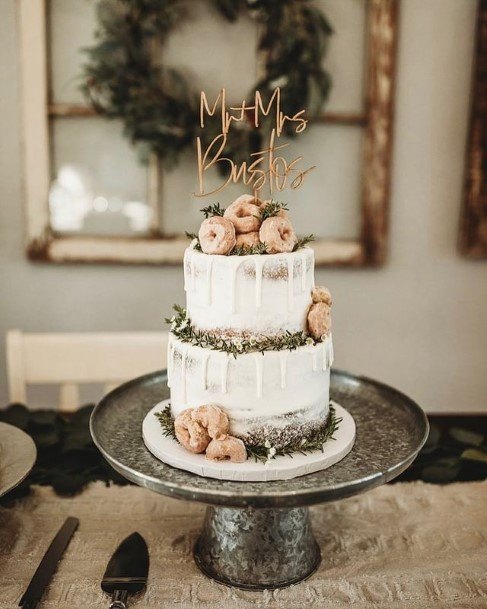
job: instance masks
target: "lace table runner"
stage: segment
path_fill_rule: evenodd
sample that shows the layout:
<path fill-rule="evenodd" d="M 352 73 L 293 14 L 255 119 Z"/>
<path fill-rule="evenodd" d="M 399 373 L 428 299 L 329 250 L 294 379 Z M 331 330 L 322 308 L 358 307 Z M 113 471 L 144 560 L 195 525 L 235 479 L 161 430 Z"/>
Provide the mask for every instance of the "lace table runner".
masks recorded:
<path fill-rule="evenodd" d="M 75 498 L 59 498 L 49 487 L 36 487 L 32 495 L 8 509 L 0 509 L 0 609 L 15 607 L 50 541 L 67 515 L 77 516 L 81 523 L 40 606 L 46 609 L 107 609 L 109 602 L 100 589 L 100 581 L 110 555 L 125 536 L 137 529 L 148 541 L 151 563 L 148 589 L 142 597 L 132 599 L 131 607 L 166 609 L 242 609 L 259 608 L 382 609 L 478 609 L 487 607 L 487 483 L 475 482 L 436 486 L 415 482 L 384 486 L 363 495 L 311 508 L 314 528 L 323 556 L 321 567 L 310 579 L 292 587 L 275 591 L 246 592 L 216 584 L 202 575 L 192 561 L 192 548 L 202 521 L 205 506 L 166 498 L 139 487 L 106 487 L 97 482 Z"/>

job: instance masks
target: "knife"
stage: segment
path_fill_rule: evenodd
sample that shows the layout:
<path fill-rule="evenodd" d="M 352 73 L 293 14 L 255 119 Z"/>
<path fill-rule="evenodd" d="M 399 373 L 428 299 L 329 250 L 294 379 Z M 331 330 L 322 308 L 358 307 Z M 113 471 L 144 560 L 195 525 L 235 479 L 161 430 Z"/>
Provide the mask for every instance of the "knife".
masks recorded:
<path fill-rule="evenodd" d="M 110 605 L 110 609 L 127 609 L 127 601 L 128 595 L 142 591 L 146 585 L 148 576 L 149 564 L 149 557 L 147 545 L 143 537 L 137 532 L 135 532 L 122 541 L 110 559 L 105 572 L 101 585 L 103 591 L 112 595 L 112 601 Z"/>
<path fill-rule="evenodd" d="M 43 557 L 30 582 L 24 594 L 19 602 L 19 606 L 25 609 L 35 609 L 37 606 L 56 569 L 57 565 L 79 524 L 78 518 L 68 517 L 54 538 Z"/>

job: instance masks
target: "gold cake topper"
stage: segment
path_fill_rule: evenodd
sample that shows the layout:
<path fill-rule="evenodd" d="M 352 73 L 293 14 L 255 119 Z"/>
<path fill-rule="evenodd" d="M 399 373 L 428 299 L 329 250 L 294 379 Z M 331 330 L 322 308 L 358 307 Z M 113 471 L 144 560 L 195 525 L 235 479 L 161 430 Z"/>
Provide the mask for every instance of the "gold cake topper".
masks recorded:
<path fill-rule="evenodd" d="M 225 189 L 229 184 L 241 182 L 252 189 L 255 195 L 264 189 L 268 190 L 271 196 L 277 191 L 281 191 L 288 187 L 294 190 L 301 186 L 306 176 L 315 166 L 304 169 L 299 168 L 302 155 L 289 162 L 282 156 L 275 154 L 290 145 L 288 143 L 276 144 L 276 140 L 281 136 L 285 123 L 291 123 L 296 134 L 300 134 L 306 129 L 308 121 L 304 116 L 306 110 L 301 110 L 292 116 L 285 115 L 281 109 L 281 92 L 279 87 L 275 89 L 266 106 L 259 91 L 255 92 L 253 105 L 248 105 L 244 99 L 239 106 L 227 106 L 225 88 L 222 88 L 213 104 L 209 103 L 206 93 L 202 91 L 200 95 L 200 127 L 204 130 L 206 115 L 213 117 L 219 110 L 220 118 L 220 132 L 204 150 L 200 136 L 196 137 L 199 190 L 194 196 L 201 197 L 213 195 Z M 253 117 L 252 123 L 255 128 L 259 128 L 262 117 L 273 117 L 273 126 L 270 133 L 267 147 L 251 154 L 252 159 L 238 164 L 223 155 L 229 131 L 234 123 L 240 123 L 249 119 Z M 228 177 L 216 188 L 207 192 L 205 186 L 205 174 L 209 169 L 219 167 L 228 170 Z"/>

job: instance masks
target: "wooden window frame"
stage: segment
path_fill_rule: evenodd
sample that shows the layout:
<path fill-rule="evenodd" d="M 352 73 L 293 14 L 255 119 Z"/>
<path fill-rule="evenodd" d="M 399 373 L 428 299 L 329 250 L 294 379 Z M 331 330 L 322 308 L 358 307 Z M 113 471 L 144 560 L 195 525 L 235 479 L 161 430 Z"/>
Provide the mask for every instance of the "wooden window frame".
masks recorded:
<path fill-rule="evenodd" d="M 96 113 L 88 106 L 52 103 L 49 96 L 46 9 L 46 0 L 19 0 L 20 46 L 22 104 L 22 125 L 24 186 L 26 221 L 27 257 L 34 261 L 71 263 L 181 264 L 183 252 L 188 242 L 185 237 L 161 235 L 158 230 L 158 201 L 161 191 L 161 172 L 157 159 L 153 158 L 148 168 L 148 202 L 153 211 L 152 232 L 146 237 L 62 236 L 54 234 L 50 227 L 48 196 L 51 178 L 49 122 L 52 117 L 92 117 Z M 399 0 L 367 0 L 367 29 L 366 40 L 368 63 L 366 67 L 365 108 L 363 113 L 326 113 L 315 122 L 348 126 L 359 126 L 364 129 L 361 198 L 361 228 L 359 239 L 321 239 L 313 243 L 317 266 L 379 266 L 386 260 L 387 246 L 393 127 L 393 116 Z"/>
<path fill-rule="evenodd" d="M 477 259 L 487 258 L 487 105 L 487 0 L 481 0 L 478 7 L 476 42 L 472 76 L 470 124 L 466 155 L 464 196 L 461 213 L 459 236 L 459 250 L 466 258 Z"/>

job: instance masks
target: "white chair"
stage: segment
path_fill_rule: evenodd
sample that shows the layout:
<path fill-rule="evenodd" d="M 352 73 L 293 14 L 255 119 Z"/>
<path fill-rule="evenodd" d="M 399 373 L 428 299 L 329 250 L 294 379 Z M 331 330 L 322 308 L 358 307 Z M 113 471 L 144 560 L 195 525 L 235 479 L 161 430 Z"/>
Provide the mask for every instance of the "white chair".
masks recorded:
<path fill-rule="evenodd" d="M 9 330 L 6 339 L 7 370 L 10 402 L 26 402 L 28 384 L 51 384 L 60 385 L 59 406 L 60 411 L 71 411 L 79 407 L 79 384 L 101 383 L 107 392 L 126 380 L 166 367 L 168 332 L 100 333 L 24 333 L 19 330 Z"/>

